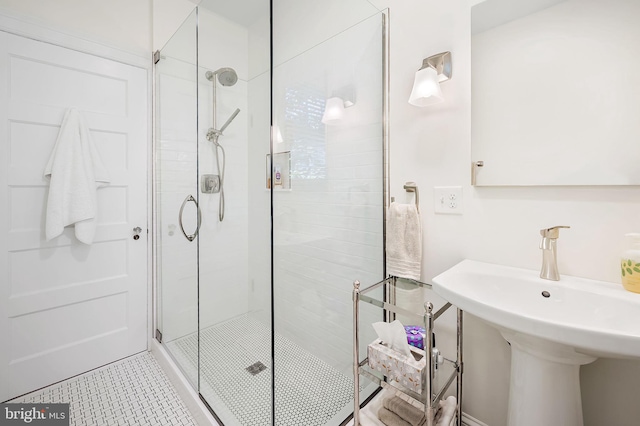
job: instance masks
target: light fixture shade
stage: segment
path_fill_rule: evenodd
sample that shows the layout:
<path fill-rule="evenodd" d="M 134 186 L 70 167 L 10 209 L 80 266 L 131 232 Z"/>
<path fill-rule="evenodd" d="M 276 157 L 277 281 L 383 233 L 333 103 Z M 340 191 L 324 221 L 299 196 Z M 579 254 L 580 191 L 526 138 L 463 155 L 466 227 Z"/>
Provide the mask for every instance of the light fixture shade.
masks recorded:
<path fill-rule="evenodd" d="M 345 115 L 345 107 L 343 99 L 336 97 L 331 98 L 327 99 L 323 116 L 321 121 L 325 124 L 330 125 L 339 123 L 343 119 Z"/>
<path fill-rule="evenodd" d="M 272 127 L 272 140 L 277 143 L 283 143 L 284 141 L 280 127 L 277 124 Z"/>
<path fill-rule="evenodd" d="M 409 103 L 416 106 L 422 107 L 433 104 L 438 103 L 443 101 L 443 95 L 439 83 L 437 71 L 429 66 L 416 72 L 413 88 L 409 99 Z"/>

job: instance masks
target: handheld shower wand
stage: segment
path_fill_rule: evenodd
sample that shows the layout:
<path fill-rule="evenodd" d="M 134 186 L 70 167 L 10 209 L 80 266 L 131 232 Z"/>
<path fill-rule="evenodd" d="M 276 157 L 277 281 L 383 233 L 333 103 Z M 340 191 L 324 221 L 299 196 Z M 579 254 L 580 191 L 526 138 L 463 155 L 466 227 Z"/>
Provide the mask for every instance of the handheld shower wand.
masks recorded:
<path fill-rule="evenodd" d="M 216 135 L 220 136 L 222 135 L 224 131 L 235 118 L 238 115 L 241 110 L 238 107 L 233 113 L 227 120 L 220 129 L 215 129 L 217 128 L 213 127 L 209 129 L 207 135 L 207 139 L 212 142 L 213 135 Z"/>
<path fill-rule="evenodd" d="M 219 142 L 219 137 L 222 136 L 224 131 L 241 111 L 238 107 L 219 130 L 217 127 L 217 84 L 216 80 L 220 82 L 223 86 L 232 86 L 238 81 L 237 73 L 231 68 L 224 67 L 212 72 L 208 71 L 205 75 L 207 79 L 213 82 L 212 123 L 212 128 L 209 129 L 206 136 L 209 141 L 213 142 L 214 146 L 217 167 L 219 175 L 220 189 L 218 221 L 222 222 L 224 218 L 225 205 L 224 194 L 224 180 L 226 157 L 224 149 Z"/>

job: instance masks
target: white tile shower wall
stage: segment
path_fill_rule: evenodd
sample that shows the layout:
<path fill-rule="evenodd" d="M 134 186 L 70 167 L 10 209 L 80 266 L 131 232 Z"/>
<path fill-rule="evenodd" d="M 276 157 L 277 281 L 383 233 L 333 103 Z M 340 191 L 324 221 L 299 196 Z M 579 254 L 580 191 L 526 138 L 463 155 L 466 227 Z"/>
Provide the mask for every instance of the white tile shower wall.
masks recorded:
<path fill-rule="evenodd" d="M 270 24 L 271 26 L 268 10 L 265 15 L 254 22 L 248 29 L 248 69 L 249 81 L 269 71 L 271 58 L 270 35 Z M 267 100 L 267 103 L 261 106 L 267 114 L 270 110 L 270 100 Z"/>
<path fill-rule="evenodd" d="M 233 67 L 237 72 L 240 80 L 248 81 L 248 29 L 217 14 L 205 6 L 201 5 L 198 10 L 199 28 L 198 40 L 199 46 L 199 66 L 214 70 L 223 67 Z"/>
<path fill-rule="evenodd" d="M 248 101 L 249 132 L 248 169 L 249 225 L 248 223 L 249 241 L 248 253 L 249 259 L 249 308 L 253 315 L 264 325 L 271 329 L 271 196 L 266 187 L 266 159 L 270 149 L 271 92 L 270 85 L 270 20 L 267 12 L 265 16 L 252 24 L 248 29 L 248 52 L 249 66 Z"/>
<path fill-rule="evenodd" d="M 248 265 L 248 139 L 248 30 L 201 7 L 199 11 L 199 32 L 198 36 L 199 52 L 199 174 L 219 174 L 213 143 L 206 140 L 206 132 L 213 124 L 212 83 L 204 77 L 207 70 L 214 71 L 222 67 L 231 67 L 238 73 L 238 82 L 232 86 L 223 86 L 217 82 L 217 128 L 221 127 L 237 108 L 241 110 L 218 141 L 224 149 L 225 164 L 224 169 L 224 219 L 221 223 L 218 218 L 220 194 L 200 194 L 199 198 L 203 216 L 199 239 L 200 324 L 203 328 L 248 312 Z M 221 168 L 222 164 L 222 150 L 219 150 Z"/>
<path fill-rule="evenodd" d="M 271 228 L 270 193 L 266 187 L 266 159 L 269 152 L 270 136 L 270 72 L 265 72 L 249 80 L 249 143 L 250 147 L 248 155 L 249 167 L 248 173 L 249 219 L 248 223 L 249 241 L 248 253 L 249 261 L 249 310 L 266 326 L 271 327 Z M 262 30 L 259 29 L 249 37 L 263 38 Z M 254 50 L 250 50 L 250 58 L 254 58 Z"/>
<path fill-rule="evenodd" d="M 464 258 L 534 269 L 540 268 L 539 237 L 538 230 L 546 226 L 565 224 L 573 226 L 559 241 L 559 263 L 561 274 L 566 274 L 618 282 L 618 255 L 623 244 L 623 234 L 640 228 L 640 189 L 636 187 L 590 187 L 474 188 L 469 185 L 470 137 L 470 19 L 469 1 L 442 2 L 415 0 L 375 0 L 378 7 L 390 6 L 391 24 L 391 70 L 391 195 L 403 199 L 402 183 L 409 180 L 418 182 L 423 200 L 432 199 L 432 187 L 442 185 L 462 185 L 465 196 L 464 216 L 435 215 L 429 202 L 421 206 L 424 231 L 423 280 L 428 280 Z M 506 426 L 510 359 L 509 346 L 494 329 L 466 314 L 465 319 L 465 376 L 464 411 L 485 423 L 494 426 Z M 585 426 L 609 425 L 632 426 L 640 417 L 640 406 L 633 401 L 640 367 L 639 362 L 602 359 L 582 368 L 581 375 Z M 407 103 L 414 75 L 423 58 L 445 50 L 452 50 L 454 77 L 442 85 L 445 102 L 428 108 L 415 108 Z M 450 343 L 455 338 L 454 317 L 447 316 L 447 331 L 440 334 L 441 340 Z M 423 24 L 425 17 L 432 17 L 427 25 Z"/>
<path fill-rule="evenodd" d="M 240 108 L 240 112 L 218 140 L 224 149 L 225 162 L 224 185 L 225 204 L 223 222 L 218 219 L 220 194 L 200 194 L 200 205 L 203 217 L 199 238 L 200 311 L 201 327 L 206 327 L 247 312 L 248 308 L 248 180 L 248 137 L 247 82 L 239 79 L 235 86 L 225 87 L 219 85 L 217 90 L 218 128 L 222 125 L 236 108 Z M 210 82 L 201 80 L 200 91 L 199 174 L 219 174 L 216 163 L 213 143 L 206 140 L 206 131 L 212 124 L 212 91 Z M 223 151 L 219 150 L 221 168 Z M 206 71 L 201 69 L 201 76 Z"/>
<path fill-rule="evenodd" d="M 274 225 L 275 325 L 277 332 L 294 341 L 344 373 L 349 375 L 352 356 L 352 282 L 357 279 L 366 286 L 382 279 L 383 160 L 381 86 L 381 16 L 367 20 L 278 67 L 274 71 L 274 118 L 281 123 L 284 141 L 273 148 L 279 152 L 291 151 L 291 191 L 274 190 Z M 347 110 L 344 123 L 334 127 L 326 126 L 320 122 L 327 95 L 349 83 L 357 97 L 356 104 Z M 366 310 L 362 317 L 363 341 L 374 338 L 369 323 L 381 319 L 381 312 Z"/>

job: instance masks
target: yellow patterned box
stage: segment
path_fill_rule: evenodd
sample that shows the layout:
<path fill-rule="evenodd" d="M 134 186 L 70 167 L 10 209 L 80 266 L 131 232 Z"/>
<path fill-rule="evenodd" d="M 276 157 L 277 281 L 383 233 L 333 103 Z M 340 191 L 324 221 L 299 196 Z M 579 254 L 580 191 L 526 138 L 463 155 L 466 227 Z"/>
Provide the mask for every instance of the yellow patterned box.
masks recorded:
<path fill-rule="evenodd" d="M 384 345 L 380 339 L 378 339 L 368 345 L 367 351 L 368 359 L 368 365 L 373 369 L 381 372 L 390 380 L 394 380 L 398 382 L 403 386 L 417 393 L 421 393 L 426 379 L 426 360 L 424 351 L 412 346 L 409 347 L 413 356 L 408 357 Z"/>

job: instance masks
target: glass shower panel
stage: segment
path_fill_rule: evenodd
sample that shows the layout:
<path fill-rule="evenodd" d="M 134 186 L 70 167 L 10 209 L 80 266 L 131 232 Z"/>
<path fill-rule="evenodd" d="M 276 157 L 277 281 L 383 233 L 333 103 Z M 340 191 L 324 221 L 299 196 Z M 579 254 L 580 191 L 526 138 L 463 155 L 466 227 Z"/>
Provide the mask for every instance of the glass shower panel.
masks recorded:
<path fill-rule="evenodd" d="M 199 5 L 198 40 L 199 78 L 198 137 L 200 142 L 198 168 L 200 182 L 210 179 L 215 183 L 211 191 L 200 188 L 200 204 L 202 211 L 202 225 L 199 237 L 200 393 L 225 426 L 247 426 L 272 425 L 272 388 L 270 282 L 270 197 L 266 188 L 264 159 L 270 144 L 269 1 L 237 0 L 223 9 L 218 2 L 204 0 Z"/>
<path fill-rule="evenodd" d="M 361 2 L 347 1 L 363 7 L 369 16 L 291 58 L 282 58 L 277 49 L 290 50 L 289 40 L 296 38 L 297 45 L 302 45 L 303 34 L 288 34 L 289 28 L 274 27 L 274 56 L 284 61 L 274 66 L 273 107 L 275 131 L 272 156 L 274 252 L 275 372 L 275 425 L 282 426 L 303 424 L 308 426 L 338 425 L 353 412 L 353 333 L 352 300 L 353 280 L 360 280 L 365 286 L 384 279 L 383 233 L 384 189 L 384 48 L 384 15 Z M 382 320 L 382 312 L 368 309 L 361 313 L 362 342 L 373 341 L 375 334 L 369 323 Z M 317 17 L 308 17 L 315 27 L 327 28 L 335 24 L 333 16 L 326 17 L 330 22 L 323 23 L 321 14 Z M 378 387 L 362 380 L 362 400 Z M 332 116 L 329 107 L 330 103 L 338 105 Z"/>
<path fill-rule="evenodd" d="M 227 426 L 339 425 L 353 410 L 351 285 L 356 278 L 366 285 L 383 279 L 384 99 L 384 16 L 366 0 L 335 1 L 334 7 L 319 9 L 313 0 L 276 0 L 272 6 L 283 13 L 273 19 L 278 37 L 271 52 L 270 1 L 245 0 L 223 4 L 216 0 L 203 0 L 162 51 L 156 70 L 155 223 L 158 299 L 157 324 L 166 348 L 220 421 Z M 363 345 L 374 338 L 370 323 L 382 319 L 380 311 L 362 309 L 361 318 Z M 362 381 L 362 400 L 372 393 L 376 386 Z M 328 117 L 327 100 L 338 106 L 339 114 Z M 276 65 L 272 83 L 271 59 Z"/>
<path fill-rule="evenodd" d="M 198 152 L 197 127 L 197 59 L 196 45 L 197 13 L 195 9 L 161 51 L 161 58 L 156 67 L 156 130 L 155 153 L 155 241 L 157 304 L 157 329 L 162 335 L 162 342 L 196 389 L 198 382 L 197 366 L 198 292 L 197 237 L 191 242 L 182 232 L 190 236 L 196 233 L 198 218 L 196 203 L 198 192 L 197 158 Z"/>

